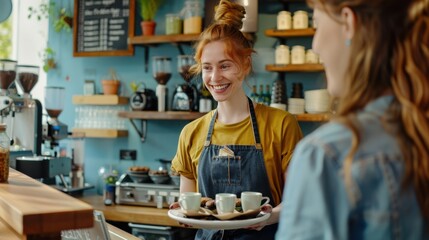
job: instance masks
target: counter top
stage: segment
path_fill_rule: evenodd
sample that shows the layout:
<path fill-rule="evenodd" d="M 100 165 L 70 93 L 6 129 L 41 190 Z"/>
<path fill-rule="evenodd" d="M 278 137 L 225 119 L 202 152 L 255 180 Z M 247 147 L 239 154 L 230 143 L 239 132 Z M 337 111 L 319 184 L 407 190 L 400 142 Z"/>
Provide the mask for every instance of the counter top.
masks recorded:
<path fill-rule="evenodd" d="M 15 170 L 10 167 L 10 171 L 8 183 L 0 183 L 0 218 L 4 221 L 0 223 L 0 229 L 10 228 L 19 236 L 50 236 L 54 235 L 58 236 L 62 230 L 69 229 L 73 229 L 88 228 L 93 226 L 93 208 L 89 205 L 42 183 Z"/>
<path fill-rule="evenodd" d="M 123 222 L 131 222 L 136 223 L 158 225 L 180 227 L 178 222 L 168 217 L 167 213 L 169 209 L 161 209 L 150 207 L 137 206 L 125 205 L 118 205 L 106 206 L 103 201 L 103 197 L 98 195 L 90 195 L 88 196 L 84 195 L 84 196 L 77 198 L 91 205 L 95 209 L 103 212 L 106 220 L 116 221 Z"/>

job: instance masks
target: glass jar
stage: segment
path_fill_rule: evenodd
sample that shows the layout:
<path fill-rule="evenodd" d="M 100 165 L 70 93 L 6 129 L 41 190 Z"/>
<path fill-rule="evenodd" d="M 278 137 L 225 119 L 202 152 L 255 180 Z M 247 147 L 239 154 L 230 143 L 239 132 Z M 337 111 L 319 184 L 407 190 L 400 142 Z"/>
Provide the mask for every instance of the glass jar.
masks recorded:
<path fill-rule="evenodd" d="M 199 1 L 197 0 L 187 0 L 183 9 L 182 8 L 181 16 L 182 14 L 184 24 L 183 31 L 184 34 L 197 34 L 202 32 L 202 14 L 201 5 Z"/>
<path fill-rule="evenodd" d="M 167 35 L 174 34 L 181 34 L 182 32 L 182 21 L 179 15 L 177 14 L 166 14 L 166 33 Z"/>
<path fill-rule="evenodd" d="M 4 183 L 8 181 L 9 171 L 9 160 L 10 144 L 10 140 L 6 132 L 6 124 L 1 123 L 3 124 L 0 124 L 0 183 Z"/>
<path fill-rule="evenodd" d="M 277 20 L 277 29 L 280 30 L 287 30 L 292 28 L 292 20 L 291 13 L 287 11 L 281 11 L 278 13 Z"/>
<path fill-rule="evenodd" d="M 275 55 L 275 64 L 282 65 L 289 64 L 290 62 L 290 56 L 289 47 L 286 45 L 280 45 L 276 48 Z"/>

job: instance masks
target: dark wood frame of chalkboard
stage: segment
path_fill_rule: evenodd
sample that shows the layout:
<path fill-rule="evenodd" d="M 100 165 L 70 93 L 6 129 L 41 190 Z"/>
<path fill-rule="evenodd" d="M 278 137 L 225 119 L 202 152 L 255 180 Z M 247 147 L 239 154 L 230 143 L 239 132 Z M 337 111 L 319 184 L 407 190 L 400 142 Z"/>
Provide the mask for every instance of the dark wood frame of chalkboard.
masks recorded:
<path fill-rule="evenodd" d="M 79 26 L 78 24 L 79 14 L 78 7 L 80 1 L 89 1 L 87 0 L 74 0 L 74 12 L 73 27 L 74 25 L 73 32 L 73 57 L 83 57 L 106 56 L 130 56 L 134 55 L 134 46 L 129 43 L 128 39 L 134 35 L 135 30 L 135 0 L 129 0 L 129 13 L 128 26 L 127 49 L 117 50 L 101 51 L 97 51 L 79 52 L 77 43 L 78 39 Z"/>

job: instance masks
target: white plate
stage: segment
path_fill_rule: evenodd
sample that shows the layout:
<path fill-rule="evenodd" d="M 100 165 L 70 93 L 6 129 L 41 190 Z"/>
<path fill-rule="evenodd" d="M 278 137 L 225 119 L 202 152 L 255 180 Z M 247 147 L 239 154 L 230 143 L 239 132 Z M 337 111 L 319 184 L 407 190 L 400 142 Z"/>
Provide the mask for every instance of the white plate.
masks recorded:
<path fill-rule="evenodd" d="M 168 210 L 168 215 L 169 217 L 182 223 L 190 225 L 197 228 L 210 229 L 221 229 L 226 230 L 244 228 L 258 223 L 266 220 L 270 217 L 270 213 L 261 214 L 254 218 L 241 220 L 204 220 L 184 217 L 186 216 L 178 210 Z"/>

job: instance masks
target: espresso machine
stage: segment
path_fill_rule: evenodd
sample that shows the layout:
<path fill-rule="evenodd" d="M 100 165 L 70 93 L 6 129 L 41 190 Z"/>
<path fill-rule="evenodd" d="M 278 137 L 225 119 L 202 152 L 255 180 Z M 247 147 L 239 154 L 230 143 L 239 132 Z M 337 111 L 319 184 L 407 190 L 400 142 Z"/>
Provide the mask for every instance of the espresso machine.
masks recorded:
<path fill-rule="evenodd" d="M 57 120 L 63 109 L 64 88 L 56 87 L 45 87 L 45 107 L 49 117 L 48 121 L 43 122 L 43 109 L 40 101 L 32 98 L 31 91 L 38 81 L 39 71 L 39 66 L 21 65 L 17 65 L 16 61 L 0 59 L 0 122 L 7 124 L 7 133 L 11 140 L 10 155 L 10 167 L 11 167 L 27 175 L 50 185 L 58 185 L 57 182 L 61 183 L 60 190 L 70 191 L 68 182 L 66 178 L 72 173 L 72 158 L 65 156 L 61 156 L 58 142 L 62 139 L 67 138 L 68 134 L 66 125 Z M 17 85 L 21 88 L 23 94 L 18 94 Z"/>
<path fill-rule="evenodd" d="M 42 137 L 42 106 L 39 100 L 31 98 L 30 92 L 38 80 L 38 67 L 23 65 L 17 65 L 17 61 L 7 60 L 0 60 L 0 95 L 3 100 L 2 102 L 9 101 L 9 106 L 1 108 L 0 115 L 0 121 L 7 124 L 7 135 L 11 138 L 10 161 L 10 166 L 15 168 L 15 161 L 17 157 L 24 156 L 41 155 Z M 19 84 L 25 93 L 21 96 L 17 93 L 16 84 Z"/>

